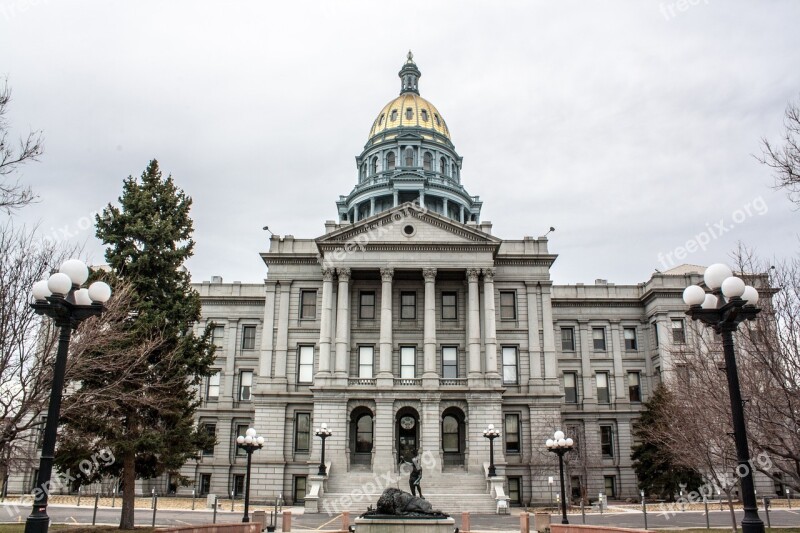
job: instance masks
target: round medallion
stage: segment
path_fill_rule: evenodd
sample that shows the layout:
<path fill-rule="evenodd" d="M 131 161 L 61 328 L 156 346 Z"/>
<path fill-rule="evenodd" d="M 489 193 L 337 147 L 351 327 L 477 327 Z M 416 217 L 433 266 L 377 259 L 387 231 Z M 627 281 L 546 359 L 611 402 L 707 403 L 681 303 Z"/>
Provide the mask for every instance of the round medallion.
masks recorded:
<path fill-rule="evenodd" d="M 405 416 L 400 419 L 400 424 L 402 428 L 408 430 L 412 429 L 415 425 L 415 421 L 413 417 L 409 416 Z"/>

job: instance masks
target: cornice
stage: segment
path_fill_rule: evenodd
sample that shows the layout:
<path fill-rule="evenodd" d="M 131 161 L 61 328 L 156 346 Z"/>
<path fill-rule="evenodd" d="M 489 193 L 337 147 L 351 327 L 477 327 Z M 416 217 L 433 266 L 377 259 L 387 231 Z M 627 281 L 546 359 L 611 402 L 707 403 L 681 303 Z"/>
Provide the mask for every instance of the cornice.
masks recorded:
<path fill-rule="evenodd" d="M 212 305 L 239 306 L 263 306 L 265 303 L 265 297 L 227 296 L 222 297 L 218 296 L 201 296 L 201 301 L 204 306 Z"/>

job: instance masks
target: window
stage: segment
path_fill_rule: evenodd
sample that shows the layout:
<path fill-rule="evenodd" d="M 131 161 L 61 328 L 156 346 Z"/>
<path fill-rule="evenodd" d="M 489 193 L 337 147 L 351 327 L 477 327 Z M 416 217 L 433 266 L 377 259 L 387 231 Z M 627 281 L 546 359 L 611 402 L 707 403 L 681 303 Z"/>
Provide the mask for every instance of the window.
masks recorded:
<path fill-rule="evenodd" d="M 294 452 L 308 452 L 310 448 L 310 420 L 311 416 L 310 413 L 295 413 L 295 424 L 294 447 Z"/>
<path fill-rule="evenodd" d="M 406 167 L 410 167 L 414 165 L 414 152 L 412 148 L 408 147 L 405 151 L 405 165 Z"/>
<path fill-rule="evenodd" d="M 636 328 L 624 328 L 624 333 L 625 349 L 629 351 L 636 351 L 637 349 Z"/>
<path fill-rule="evenodd" d="M 517 347 L 503 347 L 502 349 L 503 383 L 508 384 L 518 384 L 517 352 Z"/>
<path fill-rule="evenodd" d="M 508 496 L 511 504 L 521 505 L 522 501 L 521 486 L 521 479 L 518 477 L 508 477 L 508 488 L 509 492 Z"/>
<path fill-rule="evenodd" d="M 317 290 L 303 290 L 301 293 L 301 300 L 300 319 L 316 319 Z"/>
<path fill-rule="evenodd" d="M 306 493 L 307 476 L 294 476 L 294 484 L 293 503 L 295 504 L 304 502 L 304 498 Z"/>
<path fill-rule="evenodd" d="M 445 379 L 456 379 L 458 376 L 457 353 L 457 347 L 449 346 L 451 347 L 442 347 L 442 377 Z"/>
<path fill-rule="evenodd" d="M 369 414 L 364 414 L 357 419 L 356 426 L 356 446 L 355 444 L 356 453 L 371 453 L 373 446 L 373 417 Z"/>
<path fill-rule="evenodd" d="M 514 320 L 517 318 L 516 313 L 516 293 L 513 291 L 500 291 L 500 316 L 501 320 Z"/>
<path fill-rule="evenodd" d="M 682 344 L 686 342 L 684 323 L 683 319 L 672 319 L 672 335 L 673 343 Z"/>
<path fill-rule="evenodd" d="M 297 379 L 298 383 L 313 383 L 314 346 L 298 346 L 298 375 Z"/>
<path fill-rule="evenodd" d="M 508 453 L 519 453 L 521 448 L 520 445 L 520 418 L 518 414 L 506 414 L 505 417 L 504 429 L 505 439 L 505 451 Z"/>
<path fill-rule="evenodd" d="M 382 125 L 384 120 L 385 114 L 381 114 L 380 116 L 378 126 Z"/>
<path fill-rule="evenodd" d="M 43 447 L 44 434 L 46 428 L 47 416 L 42 416 L 36 432 L 36 442 L 35 446 L 37 450 L 41 450 Z M 38 480 L 35 476 L 34 483 Z"/>
<path fill-rule="evenodd" d="M 605 328 L 592 328 L 593 336 L 593 349 L 596 351 L 606 351 Z"/>
<path fill-rule="evenodd" d="M 246 452 L 238 446 L 236 440 L 238 436 L 245 436 L 247 430 L 249 426 L 245 424 L 238 424 L 236 427 L 236 431 L 233 437 L 233 446 L 236 451 L 236 456 L 245 456 Z"/>
<path fill-rule="evenodd" d="M 397 120 L 397 117 L 398 113 L 396 109 L 391 110 L 390 119 L 393 122 Z"/>
<path fill-rule="evenodd" d="M 597 393 L 598 403 L 602 403 L 607 404 L 610 402 L 609 387 L 608 382 L 608 374 L 604 372 L 598 372 L 596 375 Z"/>
<path fill-rule="evenodd" d="M 434 118 L 437 126 L 441 126 L 441 122 L 439 117 L 438 114 L 434 113 Z"/>
<path fill-rule="evenodd" d="M 407 120 L 411 120 L 413 117 L 413 110 L 411 107 L 407 107 L 406 110 L 405 115 Z"/>
<path fill-rule="evenodd" d="M 394 152 L 390 151 L 387 155 L 387 170 L 391 170 L 395 169 L 396 161 L 396 157 Z"/>
<path fill-rule="evenodd" d="M 204 496 L 210 493 L 211 485 L 211 474 L 201 474 L 200 481 L 199 496 Z"/>
<path fill-rule="evenodd" d="M 244 401 L 249 401 L 251 398 L 252 381 L 253 373 L 252 371 L 242 371 L 240 375 L 239 400 Z"/>
<path fill-rule="evenodd" d="M 400 318 L 405 320 L 416 319 L 416 292 L 401 292 L 401 314 Z"/>
<path fill-rule="evenodd" d="M 607 499 L 616 499 L 616 480 L 615 476 L 604 476 L 605 495 Z"/>
<path fill-rule="evenodd" d="M 371 291 L 369 292 L 360 292 L 359 319 L 375 319 L 375 292 Z"/>
<path fill-rule="evenodd" d="M 571 480 L 570 483 L 572 491 L 572 497 L 574 500 L 578 500 L 582 498 L 582 480 L 580 476 L 571 476 Z"/>
<path fill-rule="evenodd" d="M 205 423 L 204 428 L 208 436 L 215 440 L 216 434 L 216 424 L 212 423 Z M 213 456 L 215 445 L 213 440 L 212 443 L 202 450 L 202 456 Z"/>
<path fill-rule="evenodd" d="M 422 111 L 421 109 L 421 116 L 423 121 L 427 122 L 429 118 L 427 110 L 423 109 Z"/>
<path fill-rule="evenodd" d="M 223 348 L 224 332 L 224 326 L 219 325 L 215 325 L 212 334 L 212 341 L 215 347 L 219 348 Z"/>
<path fill-rule="evenodd" d="M 459 424 L 458 419 L 452 415 L 445 415 L 442 420 L 442 451 L 449 453 L 460 453 Z"/>
<path fill-rule="evenodd" d="M 614 457 L 613 436 L 612 426 L 601 426 L 601 452 L 604 457 Z"/>
<path fill-rule="evenodd" d="M 439 170 L 440 174 L 445 174 L 446 162 L 444 158 L 440 158 L 440 168 Z"/>
<path fill-rule="evenodd" d="M 247 326 L 243 326 L 242 331 L 242 350 L 255 350 L 256 326 L 249 325 Z"/>
<path fill-rule="evenodd" d="M 377 174 L 378 170 L 378 158 L 376 157 L 371 158 L 370 174 L 373 175 Z"/>
<path fill-rule="evenodd" d="M 244 492 L 244 488 L 245 474 L 234 474 L 233 476 L 232 489 L 234 498 L 243 496 Z"/>
<path fill-rule="evenodd" d="M 457 293 L 453 292 L 442 292 L 442 320 L 457 320 Z"/>
<path fill-rule="evenodd" d="M 656 366 L 654 369 L 654 386 L 656 386 L 660 384 L 662 380 L 661 371 L 661 370 L 660 366 Z"/>
<path fill-rule="evenodd" d="M 219 398 L 220 388 L 220 372 L 216 371 L 214 374 L 210 375 L 208 379 L 207 396 L 207 400 L 216 400 Z"/>
<path fill-rule="evenodd" d="M 564 372 L 564 379 L 565 401 L 567 403 L 577 403 L 578 399 L 577 390 L 577 374 L 573 372 Z"/>
<path fill-rule="evenodd" d="M 400 374 L 401 379 L 411 379 L 415 378 L 416 347 L 412 346 L 406 346 L 400 348 L 401 363 Z"/>
<path fill-rule="evenodd" d="M 575 351 L 574 328 L 570 327 L 561 327 L 561 335 L 562 351 Z"/>
<path fill-rule="evenodd" d="M 425 152 L 423 158 L 423 166 L 424 170 L 429 171 L 433 170 L 432 169 L 432 157 L 430 152 Z"/>
<path fill-rule="evenodd" d="M 359 371 L 358 378 L 372 379 L 373 375 L 373 363 L 374 347 L 370 346 L 361 346 L 359 349 Z"/>
<path fill-rule="evenodd" d="M 640 376 L 639 372 L 628 372 L 628 377 L 629 399 L 632 402 L 640 402 L 641 400 Z"/>

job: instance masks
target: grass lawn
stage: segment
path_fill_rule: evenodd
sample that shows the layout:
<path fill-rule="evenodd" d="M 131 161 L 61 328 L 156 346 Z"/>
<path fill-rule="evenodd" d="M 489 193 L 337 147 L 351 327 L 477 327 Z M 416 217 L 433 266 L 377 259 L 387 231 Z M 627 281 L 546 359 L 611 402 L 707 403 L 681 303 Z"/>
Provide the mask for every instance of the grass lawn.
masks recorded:
<path fill-rule="evenodd" d="M 73 526 L 62 524 L 52 524 L 49 529 L 52 530 L 60 530 L 64 533 L 118 533 L 121 531 L 115 526 Z M 0 533 L 24 533 L 25 523 L 11 524 L 0 524 Z M 152 533 L 155 528 L 149 527 L 136 527 L 136 533 Z"/>

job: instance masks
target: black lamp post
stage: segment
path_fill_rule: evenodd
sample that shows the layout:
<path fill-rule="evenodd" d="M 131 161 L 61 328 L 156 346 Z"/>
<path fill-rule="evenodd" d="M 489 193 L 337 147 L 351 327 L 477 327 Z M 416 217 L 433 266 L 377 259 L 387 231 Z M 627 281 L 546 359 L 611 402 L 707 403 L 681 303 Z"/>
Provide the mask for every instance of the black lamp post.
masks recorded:
<path fill-rule="evenodd" d="M 37 314 L 48 316 L 54 319 L 56 327 L 60 329 L 58 347 L 54 364 L 52 385 L 48 409 L 37 481 L 34 491 L 34 500 L 32 512 L 26 520 L 25 533 L 46 533 L 49 525 L 47 510 L 48 500 L 59 418 L 64 385 L 66 364 L 72 330 L 88 317 L 100 315 L 104 310 L 103 304 L 111 297 L 111 288 L 105 282 L 95 282 L 87 289 L 80 286 L 88 280 L 89 272 L 87 267 L 82 261 L 72 259 L 65 262 L 58 273 L 52 274 L 48 280 L 35 283 L 32 289 L 32 294 L 35 301 L 31 306 Z"/>
<path fill-rule="evenodd" d="M 574 442 L 572 438 L 565 438 L 565 434 L 560 430 L 555 432 L 553 438 L 546 441 L 546 445 L 549 452 L 557 454 L 559 458 L 560 478 L 561 507 L 562 509 L 562 524 L 569 524 L 567 517 L 564 469 L 563 456 L 573 448 Z"/>
<path fill-rule="evenodd" d="M 740 278 L 734 276 L 730 268 L 723 264 L 714 264 L 707 268 L 704 275 L 705 286 L 712 292 L 708 295 L 703 288 L 697 285 L 688 286 L 684 291 L 683 299 L 691 308 L 685 313 L 694 320 L 699 320 L 721 335 L 723 340 L 723 347 L 732 413 L 734 436 L 737 454 L 738 472 L 744 472 L 741 482 L 744 517 L 741 523 L 743 533 L 761 533 L 765 531 L 764 525 L 758 514 L 753 477 L 750 462 L 743 406 L 734 349 L 733 334 L 743 320 L 753 320 L 760 311 L 756 306 L 759 296 L 755 288 L 746 285 Z"/>
<path fill-rule="evenodd" d="M 237 437 L 237 447 L 243 449 L 247 454 L 247 459 L 245 489 L 244 512 L 242 522 L 246 523 L 250 521 L 249 514 L 249 501 L 252 455 L 254 451 L 263 447 L 265 440 L 263 436 L 258 436 L 256 430 L 252 427 L 247 429 L 246 434 Z"/>
<path fill-rule="evenodd" d="M 490 443 L 490 464 L 488 474 L 489 477 L 496 477 L 496 470 L 494 462 L 494 454 L 493 441 L 501 435 L 501 432 L 495 428 L 493 424 L 489 424 L 487 428 L 483 432 L 483 436 L 488 439 Z"/>
<path fill-rule="evenodd" d="M 322 441 L 321 456 L 318 472 L 318 475 L 324 476 L 328 473 L 326 472 L 325 457 L 325 440 L 333 434 L 327 427 L 327 423 L 322 423 L 319 429 L 315 430 L 315 435 L 321 438 Z"/>

